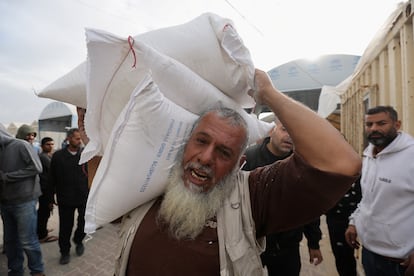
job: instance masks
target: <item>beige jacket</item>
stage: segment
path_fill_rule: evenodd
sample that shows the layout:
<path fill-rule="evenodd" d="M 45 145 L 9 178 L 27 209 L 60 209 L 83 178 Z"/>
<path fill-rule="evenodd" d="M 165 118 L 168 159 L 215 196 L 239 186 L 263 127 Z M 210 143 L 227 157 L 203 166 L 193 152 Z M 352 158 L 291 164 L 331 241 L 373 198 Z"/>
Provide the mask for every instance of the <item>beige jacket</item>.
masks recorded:
<path fill-rule="evenodd" d="M 217 229 L 219 242 L 220 272 L 220 276 L 267 276 L 267 270 L 261 266 L 260 253 L 265 249 L 265 239 L 257 240 L 255 230 L 254 223 L 251 212 L 250 197 L 248 180 L 249 172 L 241 171 L 238 175 L 236 187 L 225 201 L 223 206 L 219 211 L 217 215 Z M 125 275 L 130 251 L 136 232 L 143 218 L 156 200 L 153 200 L 135 209 L 128 214 L 124 216 L 123 223 L 120 232 L 120 242 L 118 250 L 115 271 L 115 275 Z"/>

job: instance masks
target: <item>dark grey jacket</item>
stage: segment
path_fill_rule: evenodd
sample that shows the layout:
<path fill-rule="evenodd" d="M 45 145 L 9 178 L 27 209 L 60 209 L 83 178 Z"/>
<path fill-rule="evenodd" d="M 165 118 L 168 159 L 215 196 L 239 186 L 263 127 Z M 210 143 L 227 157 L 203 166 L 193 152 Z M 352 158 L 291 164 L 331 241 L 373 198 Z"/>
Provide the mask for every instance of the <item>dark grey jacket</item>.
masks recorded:
<path fill-rule="evenodd" d="M 38 174 L 42 172 L 42 166 L 39 158 L 33 146 L 23 140 L 15 138 L 9 134 L 0 123 L 0 204 L 20 204 L 38 198 L 41 194 Z"/>

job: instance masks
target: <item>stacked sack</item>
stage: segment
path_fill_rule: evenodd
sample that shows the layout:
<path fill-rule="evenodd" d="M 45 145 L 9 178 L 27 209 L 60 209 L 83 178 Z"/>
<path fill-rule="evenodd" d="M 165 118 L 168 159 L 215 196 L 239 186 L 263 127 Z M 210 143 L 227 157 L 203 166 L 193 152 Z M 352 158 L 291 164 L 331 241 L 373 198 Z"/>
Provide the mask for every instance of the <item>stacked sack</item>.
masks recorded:
<path fill-rule="evenodd" d="M 86 132 L 90 140 L 82 153 L 81 162 L 86 162 L 96 155 L 102 155 L 102 159 L 93 181 L 87 204 L 85 232 L 92 232 L 99 226 L 118 218 L 127 212 L 161 194 L 165 188 L 169 172 L 174 163 L 176 154 L 185 142 L 193 124 L 200 114 L 212 106 L 218 104 L 235 109 L 246 119 L 250 134 L 249 141 L 254 142 L 267 135 L 273 125 L 261 121 L 243 110 L 254 106 L 254 101 L 247 93 L 254 86 L 254 67 L 247 49 L 235 30 L 231 21 L 210 13 L 206 13 L 185 24 L 153 31 L 133 37 L 121 38 L 106 32 L 90 29 L 86 31 L 88 54 L 87 64 L 81 64 L 77 68 L 42 91 L 39 96 L 51 98 L 86 107 L 85 126 Z M 70 99 L 70 94 L 61 95 L 56 87 L 63 87 L 61 83 L 77 75 L 80 70 L 86 70 L 85 79 L 85 91 L 81 89 L 83 79 L 79 78 L 71 83 L 76 93 L 76 101 Z M 79 102 L 86 98 L 86 103 Z"/>

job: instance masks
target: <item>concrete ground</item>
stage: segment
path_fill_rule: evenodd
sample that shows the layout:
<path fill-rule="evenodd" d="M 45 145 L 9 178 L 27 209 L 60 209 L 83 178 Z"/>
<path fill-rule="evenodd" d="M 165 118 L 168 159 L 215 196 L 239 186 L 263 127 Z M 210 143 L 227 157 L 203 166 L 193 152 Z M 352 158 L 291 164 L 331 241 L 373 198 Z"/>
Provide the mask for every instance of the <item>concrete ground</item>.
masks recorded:
<path fill-rule="evenodd" d="M 41 244 L 46 275 L 51 276 L 113 276 L 114 260 L 116 254 L 117 240 L 117 232 L 119 225 L 113 224 L 109 224 L 99 230 L 91 236 L 85 237 L 85 251 L 84 255 L 80 257 L 76 256 L 73 245 L 71 252 L 71 262 L 66 265 L 60 265 L 59 260 L 60 256 L 58 242 L 54 242 Z M 329 239 L 324 216 L 321 217 L 321 226 L 323 234 L 322 240 L 320 244 L 324 260 L 320 265 L 316 266 L 309 264 L 306 240 L 303 240 L 300 247 L 302 259 L 302 265 L 301 276 L 338 276 L 335 268 L 333 255 L 330 248 Z M 58 235 L 58 217 L 56 209 L 54 214 L 49 221 L 49 227 L 54 229 L 51 235 Z M 4 254 L 0 254 L 0 275 L 7 275 L 7 259 Z M 0 222 L 0 238 L 3 232 L 2 225 Z M 365 275 L 360 271 L 359 276 Z M 26 268 L 26 275 L 30 275 Z M 361 271 L 360 265 L 357 270 Z"/>

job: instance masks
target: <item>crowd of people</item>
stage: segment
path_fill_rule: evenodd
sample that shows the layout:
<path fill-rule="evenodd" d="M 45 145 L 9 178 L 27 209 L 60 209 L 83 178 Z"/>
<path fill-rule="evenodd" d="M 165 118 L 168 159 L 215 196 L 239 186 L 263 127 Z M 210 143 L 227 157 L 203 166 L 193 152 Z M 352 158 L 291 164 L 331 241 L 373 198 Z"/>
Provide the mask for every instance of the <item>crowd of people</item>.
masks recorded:
<path fill-rule="evenodd" d="M 82 145 L 78 128 L 70 129 L 67 133 L 67 145 L 54 153 L 54 140 L 50 137 L 42 137 L 40 151 L 33 146 L 37 133 L 33 128 L 27 125 L 22 125 L 18 130 L 15 138 L 10 135 L 1 124 L 0 131 L 0 205 L 3 224 L 3 253 L 7 255 L 8 275 L 24 276 L 24 254 L 27 259 L 27 265 L 32 275 L 40 276 L 44 275 L 44 264 L 40 243 L 58 241 L 61 255 L 60 264 L 67 264 L 70 260 L 69 250 L 74 218 L 74 210 L 78 210 L 78 223 L 73 240 L 76 245 L 76 255 L 81 256 L 84 252 L 83 240 L 85 236 L 84 229 L 84 215 L 88 192 L 87 167 L 78 164 Z M 47 229 L 48 220 L 56 204 L 59 211 L 59 237 L 48 234 L 54 229 Z"/>
<path fill-rule="evenodd" d="M 414 162 L 410 161 L 414 149 L 414 138 L 400 130 L 401 123 L 394 108 L 387 106 L 379 106 L 369 109 L 365 116 L 365 131 L 369 143 L 361 159 L 342 135 L 327 121 L 305 106 L 291 99 L 276 89 L 265 71 L 255 70 L 256 91 L 250 91 L 256 103 L 269 107 L 274 115 L 275 126 L 266 138 L 254 145 L 247 146 L 249 131 L 243 118 L 234 110 L 220 106 L 209 109 L 195 123 L 186 143 L 178 155 L 164 194 L 123 215 L 119 233 L 119 255 L 115 262 L 114 275 L 299 275 L 301 268 L 299 244 L 304 234 L 307 241 L 310 262 L 317 266 L 324 260 L 318 244 L 322 235 L 319 227 L 321 214 L 326 216 L 331 247 L 335 258 L 335 265 L 340 276 L 357 276 L 355 250 L 362 246 L 362 263 L 366 276 L 414 276 L 414 241 L 412 236 L 414 225 L 411 215 L 414 210 Z M 82 256 L 84 252 L 84 216 L 89 189 L 87 164 L 79 165 L 83 142 L 87 142 L 80 122 L 80 129 L 70 129 L 67 134 L 65 146 L 54 153 L 54 140 L 48 136 L 42 139 L 40 152 L 32 145 L 37 133 L 27 125 L 21 127 L 14 138 L 4 128 L 0 128 L 0 205 L 4 231 L 4 250 L 8 260 L 9 275 L 23 275 L 25 255 L 30 273 L 37 276 L 44 275 L 45 265 L 42 258 L 41 243 L 58 241 L 60 253 L 59 264 L 64 265 L 70 262 L 71 237 L 75 247 L 75 255 Z M 47 226 L 50 214 L 56 205 L 59 213 L 59 237 L 52 236 Z M 73 232 L 76 211 L 78 224 Z"/>

